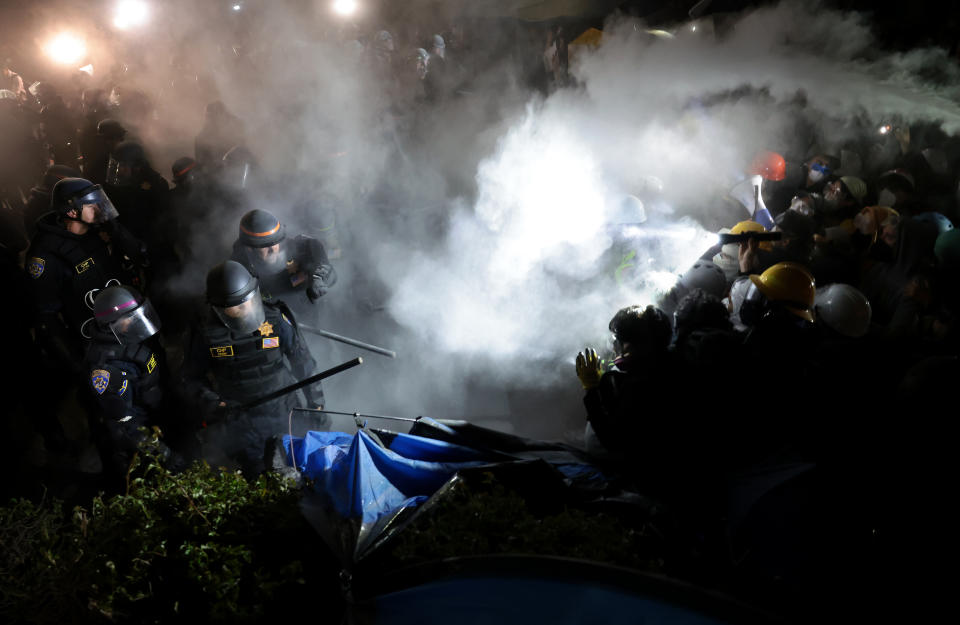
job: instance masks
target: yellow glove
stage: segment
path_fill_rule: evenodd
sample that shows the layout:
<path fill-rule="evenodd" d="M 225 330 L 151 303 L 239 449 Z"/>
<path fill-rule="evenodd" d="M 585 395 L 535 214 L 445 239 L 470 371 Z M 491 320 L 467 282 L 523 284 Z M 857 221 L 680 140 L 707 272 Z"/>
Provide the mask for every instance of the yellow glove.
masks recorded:
<path fill-rule="evenodd" d="M 579 378 L 584 389 L 589 390 L 595 388 L 599 385 L 600 378 L 603 373 L 597 353 L 593 348 L 586 348 L 584 352 L 578 353 L 576 360 L 576 371 Z"/>

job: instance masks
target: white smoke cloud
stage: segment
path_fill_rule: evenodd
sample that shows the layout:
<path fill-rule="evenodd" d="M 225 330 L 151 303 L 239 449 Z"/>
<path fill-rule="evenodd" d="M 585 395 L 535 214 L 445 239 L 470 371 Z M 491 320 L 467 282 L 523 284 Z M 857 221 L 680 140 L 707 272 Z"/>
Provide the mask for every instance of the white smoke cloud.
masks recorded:
<path fill-rule="evenodd" d="M 557 411 L 582 420 L 571 359 L 585 343 L 602 347 L 609 318 L 622 305 L 651 303 L 711 244 L 713 232 L 747 217 L 720 204 L 757 150 L 776 150 L 796 164 L 819 146 L 841 146 L 894 112 L 909 120 L 940 120 L 948 133 L 960 129 L 960 74 L 941 50 L 888 54 L 878 49 L 867 16 L 830 10 L 815 2 L 785 2 L 662 39 L 646 34 L 647 24 L 619 17 L 606 25 L 600 49 L 575 55 L 575 84 L 545 97 L 525 88 L 523 54 L 540 63 L 539 43 L 525 48 L 493 27 L 480 57 L 494 60 L 474 73 L 466 92 L 439 107 L 411 113 L 384 110 L 384 93 L 396 85 L 370 69 L 369 55 L 325 13 L 323 18 L 268 7 L 225 17 L 222 8 L 183 1 L 171 17 L 156 16 L 156 33 L 115 46 L 150 48 L 123 80 L 158 96 L 156 118 L 143 139 L 157 156 L 154 166 L 165 175 L 172 159 L 190 153 L 207 102 L 220 98 L 247 123 L 249 143 L 269 176 L 285 182 L 267 207 L 289 222 L 291 231 L 311 228 L 311 216 L 294 210 L 295 197 L 335 198 L 345 258 L 334 262 L 342 281 L 323 299 L 323 318 L 331 330 L 382 344 L 401 353 L 397 361 L 376 360 L 327 384 L 330 407 L 399 414 L 441 416 L 519 413 L 503 390 L 547 389 L 563 399 Z M 227 256 L 241 207 L 196 230 L 198 264 L 188 271 L 196 277 Z M 645 205 L 648 221 L 625 232 L 628 244 L 608 227 L 624 194 L 638 195 Z M 315 351 L 322 367 L 353 356 L 356 351 L 315 341 Z"/>

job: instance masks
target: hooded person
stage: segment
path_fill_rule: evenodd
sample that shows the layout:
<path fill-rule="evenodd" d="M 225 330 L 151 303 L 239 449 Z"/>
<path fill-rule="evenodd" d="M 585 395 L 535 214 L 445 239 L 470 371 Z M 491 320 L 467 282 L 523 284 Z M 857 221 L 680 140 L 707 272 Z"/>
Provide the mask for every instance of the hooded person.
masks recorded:
<path fill-rule="evenodd" d="M 914 324 L 925 304 L 924 298 L 910 282 L 927 282 L 935 267 L 935 246 L 938 236 L 938 229 L 934 223 L 907 218 L 896 220 L 895 226 L 888 222 L 875 236 L 884 241 L 876 243 L 890 250 L 889 260 L 876 260 L 877 254 L 866 263 L 859 285 L 860 290 L 867 296 L 872 306 L 873 317 L 879 325 L 888 326 L 888 333 L 901 334 L 910 326 Z"/>
<path fill-rule="evenodd" d="M 898 168 L 883 173 L 877 180 L 877 204 L 890 207 L 907 216 L 911 216 L 922 211 L 916 197 L 917 187 L 915 177 L 908 171 L 902 168 Z"/>
<path fill-rule="evenodd" d="M 814 244 L 814 237 L 816 226 L 815 221 L 810 217 L 804 215 L 797 211 L 789 210 L 778 215 L 775 220 L 774 231 L 782 233 L 782 238 L 778 241 L 771 242 L 771 249 L 767 252 L 761 252 L 762 260 L 761 264 L 764 269 L 780 262 L 794 262 L 809 267 Z"/>
<path fill-rule="evenodd" d="M 576 356 L 576 372 L 585 391 L 584 401 L 589 425 L 603 447 L 628 465 L 630 471 L 643 476 L 656 496 L 667 495 L 670 469 L 676 458 L 668 459 L 667 448 L 675 446 L 679 442 L 661 426 L 667 426 L 663 417 L 670 394 L 668 390 L 675 379 L 669 348 L 672 332 L 670 319 L 664 312 L 652 306 L 631 306 L 619 310 L 610 321 L 609 328 L 613 335 L 615 357 L 612 361 L 617 370 L 605 370 L 595 350 L 588 348 Z M 641 449 L 660 449 L 657 453 L 641 453 Z M 658 407 L 658 396 L 664 399 L 663 412 Z"/>

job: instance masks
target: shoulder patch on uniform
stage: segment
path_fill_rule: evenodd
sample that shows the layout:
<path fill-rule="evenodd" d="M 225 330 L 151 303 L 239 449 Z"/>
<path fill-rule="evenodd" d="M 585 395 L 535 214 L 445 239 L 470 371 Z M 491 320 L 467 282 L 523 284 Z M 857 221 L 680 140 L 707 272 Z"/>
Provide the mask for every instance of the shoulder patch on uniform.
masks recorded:
<path fill-rule="evenodd" d="M 102 369 L 96 369 L 91 374 L 91 384 L 96 392 L 101 395 L 105 392 L 108 387 L 110 379 L 110 372 Z"/>
<path fill-rule="evenodd" d="M 148 373 L 152 373 L 152 371 L 156 368 L 157 362 L 155 355 L 156 354 L 152 354 L 146 364 L 146 368 Z"/>
<path fill-rule="evenodd" d="M 210 354 L 213 358 L 231 357 L 234 356 L 234 351 L 232 345 L 228 345 L 226 346 L 215 346 L 209 348 Z"/>
<path fill-rule="evenodd" d="M 43 274 L 45 267 L 45 260 L 38 257 L 31 257 L 26 264 L 26 271 L 34 279 L 38 278 Z"/>
<path fill-rule="evenodd" d="M 128 387 L 128 379 L 124 379 L 120 387 L 117 392 L 118 395 L 121 396 L 124 394 Z"/>
<path fill-rule="evenodd" d="M 267 338 L 262 338 L 262 349 L 266 349 L 275 348 L 279 347 L 279 337 L 271 337 Z"/>

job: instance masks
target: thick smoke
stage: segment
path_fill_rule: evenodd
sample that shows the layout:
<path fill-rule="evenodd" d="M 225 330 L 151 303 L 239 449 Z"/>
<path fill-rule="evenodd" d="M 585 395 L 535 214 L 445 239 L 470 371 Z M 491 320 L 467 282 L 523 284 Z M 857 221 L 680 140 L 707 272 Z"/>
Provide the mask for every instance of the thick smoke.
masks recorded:
<path fill-rule="evenodd" d="M 683 26 L 670 39 L 651 35 L 646 29 L 663 26 L 620 17 L 609 20 L 598 50 L 577 50 L 571 69 L 575 81 L 545 97 L 523 86 L 524 54 L 539 55 L 539 45 L 519 47 L 513 33 L 498 39 L 499 21 L 485 25 L 489 36 L 473 43 L 487 52 L 464 93 L 434 109 L 405 114 L 387 109 L 384 94 L 402 92 L 407 76 L 392 79 L 374 71 L 347 24 L 338 25 L 320 3 L 314 11 L 284 11 L 280 2 L 225 18 L 222 6 L 174 2 L 153 36 L 116 39 L 113 53 L 137 59 L 123 77 L 129 86 L 158 96 L 143 138 L 164 175 L 175 157 L 189 154 L 207 102 L 218 99 L 246 122 L 247 142 L 273 186 L 254 199 L 280 216 L 294 232 L 315 229 L 314 211 L 336 208 L 344 256 L 334 262 L 342 281 L 323 299 L 322 323 L 331 330 L 382 344 L 401 353 L 395 362 L 370 355 L 365 366 L 328 382 L 329 407 L 410 416 L 503 418 L 528 434 L 557 435 L 583 422 L 572 358 L 586 344 L 605 347 L 607 321 L 621 305 L 652 303 L 715 239 L 711 233 L 748 217 L 720 203 L 758 150 L 775 150 L 797 164 L 819 149 L 835 153 L 894 113 L 909 121 L 940 121 L 948 133 L 960 129 L 957 67 L 938 49 L 886 55 L 878 49 L 866 17 L 807 2 L 787 2 L 741 15 Z M 195 257 L 182 288 L 196 288 L 208 268 L 228 255 L 243 205 L 201 220 L 190 241 Z M 648 220 L 625 231 L 640 243 L 637 254 L 627 260 L 617 245 L 624 232 L 618 210 L 629 193 L 642 199 Z M 318 340 L 312 344 L 322 367 L 356 356 L 357 350 Z M 616 269 L 630 263 L 632 279 L 617 281 Z M 381 26 L 364 22 L 358 29 L 373 33 Z M 241 32 L 245 49 L 231 49 Z"/>

